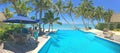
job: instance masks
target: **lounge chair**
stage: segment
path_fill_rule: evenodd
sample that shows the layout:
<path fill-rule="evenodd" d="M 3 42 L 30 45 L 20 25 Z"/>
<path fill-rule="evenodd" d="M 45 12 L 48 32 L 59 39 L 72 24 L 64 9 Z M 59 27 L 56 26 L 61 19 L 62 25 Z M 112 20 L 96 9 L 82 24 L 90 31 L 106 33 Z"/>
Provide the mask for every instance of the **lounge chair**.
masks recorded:
<path fill-rule="evenodd" d="M 103 32 L 105 38 L 113 39 L 113 36 L 115 34 L 107 29 L 104 29 Z"/>

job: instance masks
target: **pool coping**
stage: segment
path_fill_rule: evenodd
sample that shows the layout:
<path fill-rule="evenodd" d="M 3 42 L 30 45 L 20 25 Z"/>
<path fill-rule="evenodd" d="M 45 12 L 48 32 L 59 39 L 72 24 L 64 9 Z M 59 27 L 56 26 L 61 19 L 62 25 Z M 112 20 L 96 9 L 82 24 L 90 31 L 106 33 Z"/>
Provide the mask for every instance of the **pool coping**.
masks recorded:
<path fill-rule="evenodd" d="M 41 42 L 37 44 L 39 45 L 30 53 L 37 53 L 40 52 L 38 51 L 42 49 L 42 48 L 47 42 L 51 37 L 49 36 L 45 36 L 49 34 L 50 33 L 47 33 L 41 37 L 38 38 L 38 41 Z M 42 37 L 43 39 L 44 40 L 41 39 Z"/>

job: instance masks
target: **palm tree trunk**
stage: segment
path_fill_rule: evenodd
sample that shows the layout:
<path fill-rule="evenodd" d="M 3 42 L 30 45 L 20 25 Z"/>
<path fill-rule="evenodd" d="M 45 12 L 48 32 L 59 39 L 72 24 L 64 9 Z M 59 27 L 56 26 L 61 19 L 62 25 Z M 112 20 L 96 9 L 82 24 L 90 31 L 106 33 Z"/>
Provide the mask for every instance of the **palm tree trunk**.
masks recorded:
<path fill-rule="evenodd" d="M 40 16 L 39 20 L 41 20 L 42 16 L 42 0 L 40 0 Z M 41 23 L 39 23 L 39 30 L 40 28 L 39 32 L 41 32 Z"/>
<path fill-rule="evenodd" d="M 61 14 L 62 18 L 63 20 L 64 18 L 65 22 L 68 22 L 66 23 L 70 24 L 64 17 L 59 10 L 59 8 L 55 5 L 56 8 L 59 13 L 60 16 Z"/>
<path fill-rule="evenodd" d="M 34 19 L 38 20 L 37 19 L 38 12 L 34 13 L 36 14 L 36 18 Z"/>
<path fill-rule="evenodd" d="M 15 3 L 11 1 L 12 5 L 13 4 L 17 14 L 21 13 L 19 11 L 19 9 L 17 9 L 17 7 Z"/>
<path fill-rule="evenodd" d="M 66 22 L 69 24 L 70 24 L 61 13 L 60 14 L 61 16 L 65 21 Z"/>
<path fill-rule="evenodd" d="M 52 32 L 53 30 L 53 24 L 51 24 Z"/>
<path fill-rule="evenodd" d="M 82 21 L 85 27 L 86 30 L 87 28 L 86 24 L 83 17 L 82 20 Z"/>
<path fill-rule="evenodd" d="M 73 27 L 75 27 L 75 23 L 73 18 L 71 14 L 70 17 L 72 21 L 73 25 Z"/>
<path fill-rule="evenodd" d="M 93 20 L 91 19 L 92 24 L 95 29 L 95 25 Z"/>
<path fill-rule="evenodd" d="M 88 22 L 86 24 L 87 28 L 90 27 L 90 21 L 88 19 Z"/>
<path fill-rule="evenodd" d="M 45 29 L 44 26 L 46 24 L 43 24 L 43 33 Z"/>
<path fill-rule="evenodd" d="M 50 32 L 50 25 L 52 24 L 49 24 L 49 27 L 48 32 Z"/>

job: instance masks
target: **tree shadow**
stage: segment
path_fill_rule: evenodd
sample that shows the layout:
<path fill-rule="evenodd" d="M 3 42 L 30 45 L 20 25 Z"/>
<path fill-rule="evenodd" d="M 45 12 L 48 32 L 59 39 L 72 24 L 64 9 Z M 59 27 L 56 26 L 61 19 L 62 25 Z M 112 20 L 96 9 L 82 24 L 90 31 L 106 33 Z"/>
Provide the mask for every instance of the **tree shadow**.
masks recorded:
<path fill-rule="evenodd" d="M 4 44 L 4 48 L 3 49 L 9 50 L 15 53 L 26 53 L 26 52 L 34 50 L 37 46 L 38 45 L 33 38 L 30 38 L 29 40 L 24 43 L 15 43 L 11 41 L 6 41 Z"/>

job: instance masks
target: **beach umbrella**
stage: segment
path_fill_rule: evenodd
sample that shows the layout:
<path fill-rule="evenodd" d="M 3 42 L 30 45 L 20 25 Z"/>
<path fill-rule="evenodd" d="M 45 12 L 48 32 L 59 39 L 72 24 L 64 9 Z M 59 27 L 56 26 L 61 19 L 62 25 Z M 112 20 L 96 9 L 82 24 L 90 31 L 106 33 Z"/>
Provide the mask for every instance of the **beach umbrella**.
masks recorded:
<path fill-rule="evenodd" d="M 41 20 L 36 20 L 36 22 L 42 24 L 44 22 Z"/>
<path fill-rule="evenodd" d="M 2 21 L 4 22 L 13 23 L 17 23 L 26 24 L 30 24 L 37 23 L 37 21 L 36 21 L 24 16 L 15 16 L 17 17 L 10 18 L 6 20 Z"/>
<path fill-rule="evenodd" d="M 21 31 L 22 33 L 22 28 L 23 30 L 22 25 L 23 24 L 33 24 L 38 22 L 36 21 L 24 16 L 15 16 L 17 17 L 10 18 L 6 20 L 2 21 L 4 22 L 13 23 L 20 23 L 21 25 Z"/>

